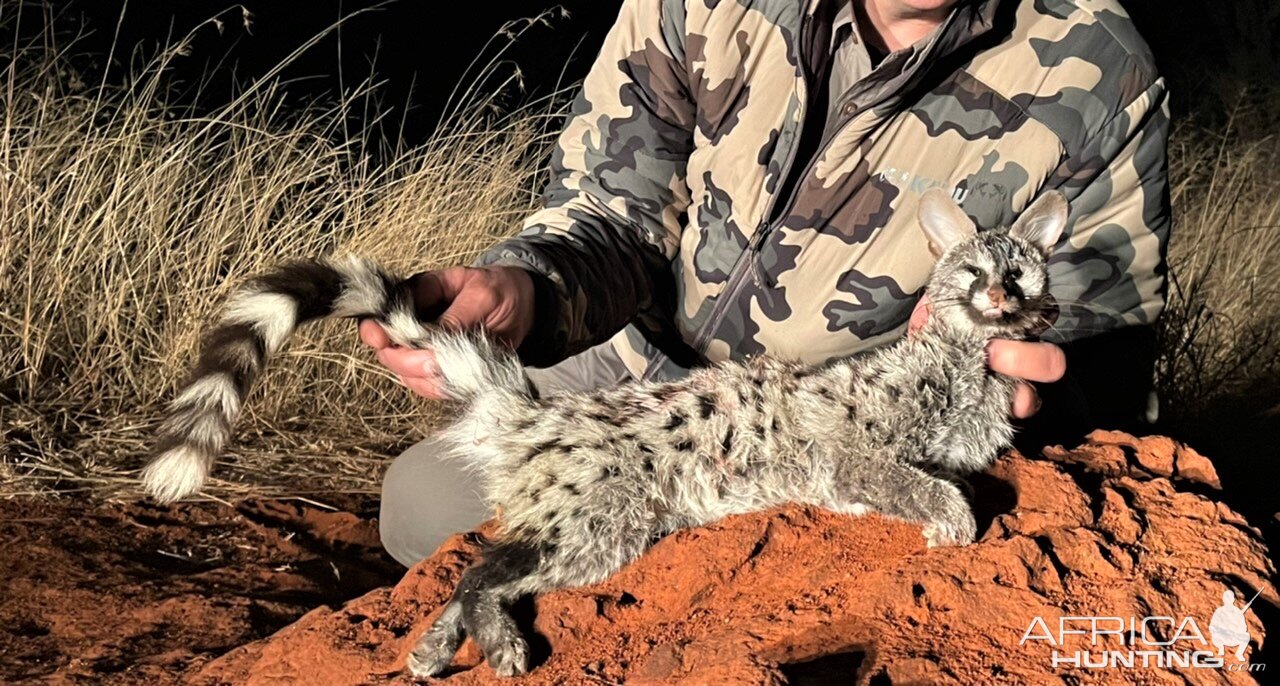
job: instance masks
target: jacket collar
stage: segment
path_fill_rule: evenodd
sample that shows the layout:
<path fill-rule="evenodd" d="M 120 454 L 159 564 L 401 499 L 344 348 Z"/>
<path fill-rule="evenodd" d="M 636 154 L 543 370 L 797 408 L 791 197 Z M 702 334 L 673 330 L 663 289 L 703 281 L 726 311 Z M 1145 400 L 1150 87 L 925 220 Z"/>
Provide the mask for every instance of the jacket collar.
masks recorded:
<path fill-rule="evenodd" d="M 1018 0 L 963 0 L 956 7 L 948 21 L 949 25 L 940 37 L 933 56 L 941 57 L 950 55 L 992 31 L 996 24 L 996 14 L 1002 2 L 1016 4 Z"/>
<path fill-rule="evenodd" d="M 943 26 L 925 42 L 912 48 L 893 53 L 859 85 L 855 100 L 881 108 L 893 108 L 902 96 L 920 84 L 931 71 L 931 67 L 946 58 L 960 53 L 963 49 L 989 33 L 996 26 L 996 14 L 1001 2 L 1015 4 L 1020 0 L 961 0 L 945 21 Z M 822 55 L 813 55 L 823 64 L 831 58 L 829 47 L 831 22 L 839 8 L 835 4 L 826 5 L 825 29 L 818 34 L 825 36 L 827 42 L 818 42 L 822 47 Z M 833 3 L 850 2 L 855 0 L 829 0 Z"/>
<path fill-rule="evenodd" d="M 933 55 L 939 57 L 950 54 L 994 29 L 996 11 L 1002 0 L 961 0 L 953 9 L 941 34 L 936 37 Z M 830 18 L 832 33 L 842 25 L 855 22 L 852 4 L 855 0 L 807 0 L 809 14 Z M 1008 3 L 1018 0 L 1003 0 Z"/>

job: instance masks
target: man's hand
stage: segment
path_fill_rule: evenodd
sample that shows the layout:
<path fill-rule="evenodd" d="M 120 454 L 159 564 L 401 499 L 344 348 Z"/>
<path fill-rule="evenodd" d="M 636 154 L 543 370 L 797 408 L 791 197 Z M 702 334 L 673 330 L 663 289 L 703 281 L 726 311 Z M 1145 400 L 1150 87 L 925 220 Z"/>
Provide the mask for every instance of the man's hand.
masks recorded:
<path fill-rule="evenodd" d="M 1048 383 L 1058 381 L 1065 374 L 1066 366 L 1065 355 L 1061 348 L 1051 343 L 994 339 L 987 344 L 988 366 L 992 371 L 1022 380 L 1016 387 L 1011 412 L 1016 418 L 1025 419 L 1035 414 L 1040 409 L 1040 400 L 1034 387 L 1029 382 Z M 932 309 L 926 294 L 918 302 L 912 313 L 909 324 L 909 334 L 915 333 L 926 323 Z"/>
<path fill-rule="evenodd" d="M 441 312 L 435 322 L 446 328 L 461 330 L 482 326 L 497 339 L 513 348 L 518 347 L 532 328 L 534 319 L 534 285 L 531 275 L 522 268 L 501 266 L 477 268 L 457 267 L 415 275 L 414 296 L 418 312 Z M 360 339 L 375 350 L 379 362 L 395 374 L 405 386 L 421 396 L 436 399 L 445 398 L 435 358 L 430 350 L 415 350 L 393 345 L 382 327 L 374 321 L 365 320 L 359 326 Z"/>

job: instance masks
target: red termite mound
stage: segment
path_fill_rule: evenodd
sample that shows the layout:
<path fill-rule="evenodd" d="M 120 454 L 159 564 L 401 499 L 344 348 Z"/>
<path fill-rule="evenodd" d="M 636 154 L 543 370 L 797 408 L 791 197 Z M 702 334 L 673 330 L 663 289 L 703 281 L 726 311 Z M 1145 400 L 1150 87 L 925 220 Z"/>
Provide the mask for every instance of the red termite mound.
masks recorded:
<path fill-rule="evenodd" d="M 1210 618 L 1229 589 L 1243 602 L 1261 590 L 1261 597 L 1246 614 L 1253 656 L 1264 637 L 1256 606 L 1280 601 L 1270 581 L 1275 572 L 1258 531 L 1211 495 L 1218 479 L 1210 460 L 1167 438 L 1096 432 L 1077 450 L 1050 449 L 1038 460 L 1011 453 L 975 481 L 981 540 L 967 547 L 926 549 L 917 526 L 878 517 L 854 518 L 796 506 L 733 518 L 670 536 L 603 584 L 545 594 L 531 605 L 533 645 L 537 666 L 529 675 L 505 683 L 543 684 L 658 683 L 1045 683 L 1072 673 L 1078 683 L 1252 683 L 1249 671 L 1155 665 L 1142 668 L 1074 669 L 1051 661 L 1090 648 L 1088 635 L 1067 634 L 1063 645 L 1054 646 L 1062 617 L 1172 617 L 1182 628 L 1160 621 L 1151 624 L 1150 641 L 1175 640 L 1176 651 L 1216 648 L 1191 636 L 1196 627 L 1208 643 Z M 449 595 L 461 571 L 476 559 L 475 536 L 456 536 L 392 588 L 377 590 L 338 610 L 318 609 L 270 638 L 243 647 L 206 666 L 194 683 L 279 684 L 412 683 L 403 666 L 406 653 Z M 444 681 L 459 684 L 487 683 L 496 679 L 469 642 Z M 1093 651 L 1129 651 L 1114 637 L 1106 637 Z M 1067 620 L 1068 629 L 1088 628 L 1082 620 Z M 1229 650 L 1224 665 L 1240 665 Z"/>

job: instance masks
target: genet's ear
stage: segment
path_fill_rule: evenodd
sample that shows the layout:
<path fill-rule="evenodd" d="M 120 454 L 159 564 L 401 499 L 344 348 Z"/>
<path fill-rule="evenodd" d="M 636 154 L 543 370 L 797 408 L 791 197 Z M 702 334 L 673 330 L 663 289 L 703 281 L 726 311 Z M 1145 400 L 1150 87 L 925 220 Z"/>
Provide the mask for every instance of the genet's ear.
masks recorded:
<path fill-rule="evenodd" d="M 976 227 L 947 191 L 941 188 L 932 188 L 924 193 L 921 197 L 918 210 L 918 220 L 928 240 L 931 252 L 937 257 L 955 245 L 976 235 Z"/>
<path fill-rule="evenodd" d="M 1010 235 L 1026 240 L 1038 248 L 1047 257 L 1059 240 L 1067 225 L 1069 206 L 1064 194 L 1055 190 L 1044 193 L 1029 206 L 1018 218 L 1010 229 Z"/>

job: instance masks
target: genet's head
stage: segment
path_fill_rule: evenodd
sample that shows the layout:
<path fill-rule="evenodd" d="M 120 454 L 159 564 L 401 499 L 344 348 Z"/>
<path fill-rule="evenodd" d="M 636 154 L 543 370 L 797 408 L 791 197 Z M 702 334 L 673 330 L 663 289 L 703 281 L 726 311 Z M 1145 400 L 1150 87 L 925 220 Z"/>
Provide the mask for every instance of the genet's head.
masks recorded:
<path fill-rule="evenodd" d="M 1028 207 L 1010 227 L 979 232 L 973 222 L 944 189 L 932 189 L 922 196 L 919 208 L 919 221 L 934 255 L 939 258 L 927 288 L 934 317 L 952 326 L 974 328 L 991 337 L 1019 337 L 1042 328 L 1054 301 L 1048 292 L 1047 257 L 1068 223 L 1068 202 L 1059 191 L 1046 192 Z"/>

